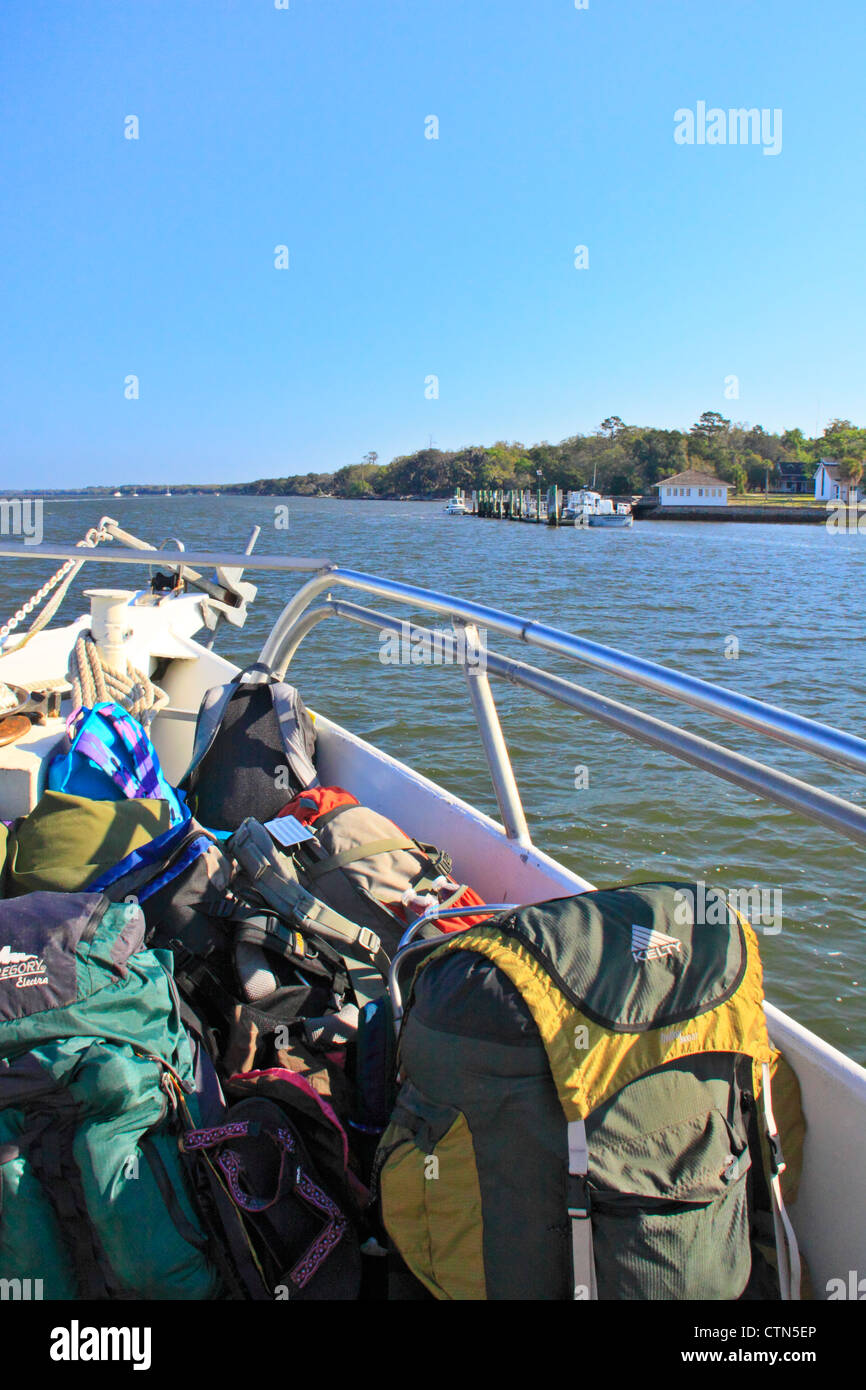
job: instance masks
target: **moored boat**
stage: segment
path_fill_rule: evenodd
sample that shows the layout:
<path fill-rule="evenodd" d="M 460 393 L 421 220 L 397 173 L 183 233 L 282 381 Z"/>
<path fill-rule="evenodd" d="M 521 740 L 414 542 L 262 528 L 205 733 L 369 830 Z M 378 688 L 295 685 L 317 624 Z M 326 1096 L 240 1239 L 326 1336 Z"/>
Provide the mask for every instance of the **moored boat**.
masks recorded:
<path fill-rule="evenodd" d="M 562 515 L 563 520 L 566 524 L 571 523 L 580 528 L 594 527 L 619 529 L 632 527 L 634 520 L 631 508 L 627 503 L 616 503 L 610 498 L 606 498 L 592 489 L 581 489 L 567 493 Z"/>

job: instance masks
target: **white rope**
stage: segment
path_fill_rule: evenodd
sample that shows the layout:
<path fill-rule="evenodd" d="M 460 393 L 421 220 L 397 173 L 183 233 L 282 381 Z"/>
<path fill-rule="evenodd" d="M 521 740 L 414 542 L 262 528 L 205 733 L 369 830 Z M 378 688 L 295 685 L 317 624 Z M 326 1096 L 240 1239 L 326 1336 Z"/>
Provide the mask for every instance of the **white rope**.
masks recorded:
<path fill-rule="evenodd" d="M 71 655 L 68 675 L 73 688 L 73 707 L 85 706 L 91 708 L 100 701 L 114 701 L 128 710 L 146 728 L 157 713 L 169 703 L 169 696 L 129 662 L 126 672 L 119 672 L 105 665 L 91 631 L 80 634 Z"/>

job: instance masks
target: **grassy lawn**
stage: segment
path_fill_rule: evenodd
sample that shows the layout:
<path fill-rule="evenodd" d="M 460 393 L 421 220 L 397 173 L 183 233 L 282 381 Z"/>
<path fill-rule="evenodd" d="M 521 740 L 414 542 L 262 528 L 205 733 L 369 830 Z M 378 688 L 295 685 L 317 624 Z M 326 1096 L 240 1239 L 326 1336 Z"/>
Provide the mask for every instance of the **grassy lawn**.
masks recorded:
<path fill-rule="evenodd" d="M 800 495 L 795 496 L 781 494 L 775 495 L 771 492 L 767 498 L 763 492 L 756 492 L 735 496 L 729 493 L 729 505 L 765 505 L 772 506 L 807 507 L 824 506 L 823 502 L 816 500 L 814 496 Z"/>

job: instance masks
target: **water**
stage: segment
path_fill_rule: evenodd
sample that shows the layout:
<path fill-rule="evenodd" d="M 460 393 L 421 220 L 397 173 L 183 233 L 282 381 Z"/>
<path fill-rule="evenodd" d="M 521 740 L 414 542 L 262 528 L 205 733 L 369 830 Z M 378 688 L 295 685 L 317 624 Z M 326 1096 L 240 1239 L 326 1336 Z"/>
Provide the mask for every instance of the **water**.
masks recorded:
<path fill-rule="evenodd" d="M 830 535 L 821 527 L 638 522 L 631 531 L 574 531 L 445 516 L 441 504 L 222 497 L 106 499 L 101 504 L 126 528 L 151 541 L 180 536 L 189 548 L 242 548 L 252 524 L 262 525 L 258 551 L 325 556 L 347 565 L 478 599 L 673 666 L 856 732 L 864 705 L 866 662 L 859 618 L 866 539 Z M 538 845 L 600 886 L 655 877 L 696 878 L 727 889 L 757 886 L 782 892 L 782 931 L 761 937 L 769 998 L 865 1064 L 866 943 L 861 850 L 810 823 L 518 689 L 496 684 L 494 688 L 533 836 Z M 381 665 L 376 634 L 329 619 L 306 639 L 293 666 L 293 678 L 309 703 L 493 815 L 498 813 L 459 669 Z M 625 685 L 490 635 L 492 645 L 703 733 L 858 802 L 863 799 L 862 779 L 742 732 Z M 253 660 L 282 605 L 300 579 L 250 574 L 261 590 L 242 633 L 223 628 L 217 647 L 236 661 Z M 101 513 L 93 500 L 45 503 L 45 540 L 77 540 Z M 0 622 L 48 576 L 45 566 L 0 560 Z M 77 587 L 132 584 L 127 567 L 98 566 Z M 289 531 L 275 529 L 275 506 L 289 508 Z M 87 605 L 69 599 L 60 613 L 70 616 Z"/>

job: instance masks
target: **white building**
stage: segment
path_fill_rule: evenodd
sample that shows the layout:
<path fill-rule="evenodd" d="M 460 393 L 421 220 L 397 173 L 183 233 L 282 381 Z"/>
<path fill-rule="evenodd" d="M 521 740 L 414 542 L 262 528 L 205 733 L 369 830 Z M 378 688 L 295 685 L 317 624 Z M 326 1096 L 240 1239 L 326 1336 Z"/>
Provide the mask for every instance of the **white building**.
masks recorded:
<path fill-rule="evenodd" d="M 728 502 L 728 490 L 731 485 L 715 475 L 697 470 L 690 469 L 665 479 L 654 485 L 659 491 L 659 500 L 662 507 L 683 506 L 725 506 Z"/>
<path fill-rule="evenodd" d="M 856 502 L 861 499 L 861 486 L 848 482 L 840 476 L 839 464 L 831 460 L 821 459 L 814 475 L 815 499 L 820 501 L 837 500 Z"/>

